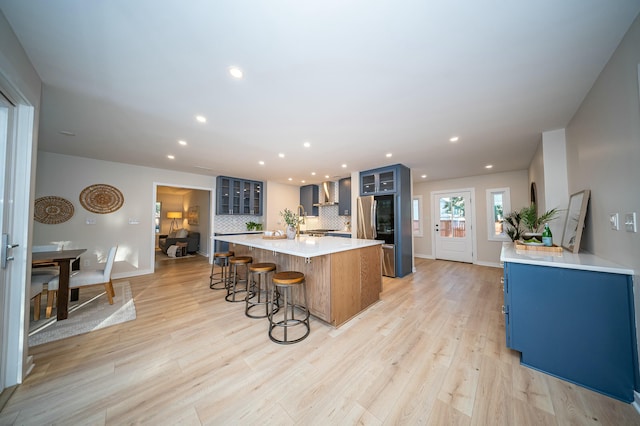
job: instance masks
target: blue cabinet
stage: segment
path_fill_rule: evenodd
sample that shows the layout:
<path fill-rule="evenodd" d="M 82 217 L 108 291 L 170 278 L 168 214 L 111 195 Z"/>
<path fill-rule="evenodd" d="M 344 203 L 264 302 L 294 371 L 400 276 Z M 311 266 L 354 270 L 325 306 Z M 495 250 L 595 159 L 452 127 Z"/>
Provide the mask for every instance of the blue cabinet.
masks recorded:
<path fill-rule="evenodd" d="M 300 205 L 304 207 L 305 216 L 318 216 L 319 212 L 319 207 L 316 205 L 319 201 L 319 187 L 316 185 L 307 185 L 300 187 Z"/>
<path fill-rule="evenodd" d="M 393 230 L 395 273 L 396 277 L 402 277 L 413 272 L 412 241 L 413 237 L 412 230 L 411 207 L 412 197 L 411 192 L 410 169 L 402 164 L 397 164 L 391 166 L 360 172 L 360 196 L 388 196 L 383 198 L 393 197 L 394 203 L 394 223 Z"/>
<path fill-rule="evenodd" d="M 639 385 L 632 290 L 632 278 L 628 275 L 506 262 L 504 272 L 504 305 L 506 340 L 507 346 L 522 353 L 520 363 L 627 402 L 633 401 L 633 391 Z"/>
<path fill-rule="evenodd" d="M 360 195 L 380 195 L 394 193 L 397 191 L 396 177 L 397 166 L 393 166 L 384 168 L 372 170 L 360 173 Z"/>
<path fill-rule="evenodd" d="M 217 176 L 217 183 L 216 214 L 221 215 L 262 215 L 263 183 L 259 181 L 254 181 L 223 176 Z"/>
<path fill-rule="evenodd" d="M 344 178 L 339 180 L 338 184 L 339 202 L 339 210 L 338 212 L 339 216 L 351 216 L 351 178 Z"/>

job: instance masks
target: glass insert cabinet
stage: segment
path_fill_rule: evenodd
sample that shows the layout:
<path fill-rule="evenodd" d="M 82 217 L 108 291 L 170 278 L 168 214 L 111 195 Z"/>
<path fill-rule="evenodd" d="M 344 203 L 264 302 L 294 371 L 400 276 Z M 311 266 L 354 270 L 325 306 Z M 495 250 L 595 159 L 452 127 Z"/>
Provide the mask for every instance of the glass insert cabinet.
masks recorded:
<path fill-rule="evenodd" d="M 216 214 L 221 215 L 262 215 L 263 182 L 223 176 L 217 176 L 217 195 Z"/>

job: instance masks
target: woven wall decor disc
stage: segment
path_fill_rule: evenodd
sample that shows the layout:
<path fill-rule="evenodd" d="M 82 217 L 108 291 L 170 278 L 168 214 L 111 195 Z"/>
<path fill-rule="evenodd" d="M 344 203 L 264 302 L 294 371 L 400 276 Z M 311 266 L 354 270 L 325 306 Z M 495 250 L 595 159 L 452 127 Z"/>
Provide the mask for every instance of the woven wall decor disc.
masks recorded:
<path fill-rule="evenodd" d="M 104 184 L 95 184 L 84 188 L 79 197 L 80 202 L 85 209 L 91 212 L 101 214 L 105 214 L 114 212 L 121 208 L 124 202 L 124 198 L 121 192 L 116 188 L 112 186 Z"/>
<path fill-rule="evenodd" d="M 74 212 L 74 207 L 71 202 L 63 198 L 55 196 L 48 196 L 44 197 L 41 197 L 35 200 L 34 219 L 40 223 L 49 224 L 57 224 L 65 222 L 73 216 Z"/>

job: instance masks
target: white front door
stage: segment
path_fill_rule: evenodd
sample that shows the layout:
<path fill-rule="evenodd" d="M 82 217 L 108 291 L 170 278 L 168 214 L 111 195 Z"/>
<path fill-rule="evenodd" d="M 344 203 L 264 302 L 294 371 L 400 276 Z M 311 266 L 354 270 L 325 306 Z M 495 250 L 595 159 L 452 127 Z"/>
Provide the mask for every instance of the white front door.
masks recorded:
<path fill-rule="evenodd" d="M 456 192 L 441 192 L 432 194 L 433 215 L 435 254 L 436 259 L 450 260 L 471 263 L 473 262 L 473 241 L 471 227 L 472 220 L 471 195 L 471 191 L 460 191 Z"/>

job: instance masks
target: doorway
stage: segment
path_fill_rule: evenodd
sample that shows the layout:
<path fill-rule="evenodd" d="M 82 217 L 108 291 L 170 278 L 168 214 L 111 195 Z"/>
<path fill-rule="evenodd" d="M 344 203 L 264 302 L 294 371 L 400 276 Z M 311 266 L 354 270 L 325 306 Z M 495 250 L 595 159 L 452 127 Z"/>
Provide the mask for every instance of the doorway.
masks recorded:
<path fill-rule="evenodd" d="M 472 190 L 456 190 L 458 191 L 436 192 L 432 193 L 433 218 L 433 242 L 435 258 L 445 260 L 473 263 L 473 221 Z"/>

